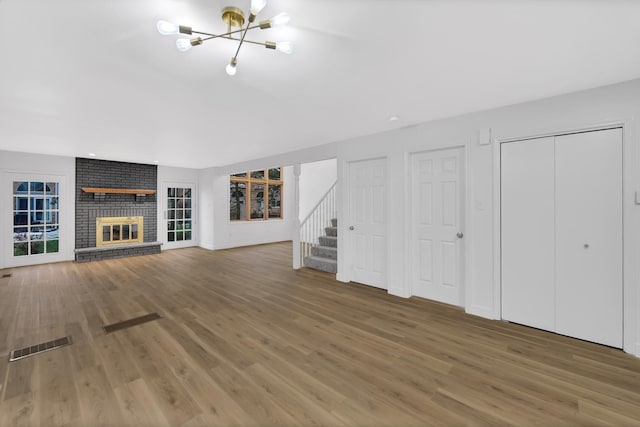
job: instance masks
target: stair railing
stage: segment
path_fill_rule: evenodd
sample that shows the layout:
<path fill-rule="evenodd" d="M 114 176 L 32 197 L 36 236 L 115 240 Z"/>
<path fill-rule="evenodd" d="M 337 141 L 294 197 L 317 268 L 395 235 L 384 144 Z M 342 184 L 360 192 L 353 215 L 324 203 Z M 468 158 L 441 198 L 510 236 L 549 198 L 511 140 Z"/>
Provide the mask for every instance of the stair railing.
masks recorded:
<path fill-rule="evenodd" d="M 304 267 L 304 261 L 305 257 L 309 256 L 311 252 L 311 247 L 318 244 L 320 236 L 323 236 L 325 227 L 331 226 L 331 219 L 336 218 L 336 181 L 334 183 L 300 224 L 299 233 L 300 254 L 299 265 Z"/>

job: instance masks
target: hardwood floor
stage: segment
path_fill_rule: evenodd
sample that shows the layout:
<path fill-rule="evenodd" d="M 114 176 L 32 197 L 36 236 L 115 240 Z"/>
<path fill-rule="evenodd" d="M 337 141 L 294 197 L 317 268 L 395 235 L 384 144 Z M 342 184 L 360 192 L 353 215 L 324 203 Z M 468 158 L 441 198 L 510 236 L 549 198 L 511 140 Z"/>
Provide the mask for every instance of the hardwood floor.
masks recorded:
<path fill-rule="evenodd" d="M 450 425 L 640 425 L 640 359 L 613 349 L 512 324 L 473 317 L 456 308 L 419 299 L 400 299 L 372 287 L 336 282 L 331 274 L 304 269 L 297 271 L 290 269 L 290 243 L 211 252 L 198 248 L 169 251 L 156 255 L 88 263 L 61 263 L 0 271 L 13 276 L 0 280 L 0 426 L 303 426 L 307 425 L 400 426 Z M 8 364 L 8 351 L 72 334 L 74 344 Z M 107 334 L 101 327 L 157 311 L 163 318 Z"/>

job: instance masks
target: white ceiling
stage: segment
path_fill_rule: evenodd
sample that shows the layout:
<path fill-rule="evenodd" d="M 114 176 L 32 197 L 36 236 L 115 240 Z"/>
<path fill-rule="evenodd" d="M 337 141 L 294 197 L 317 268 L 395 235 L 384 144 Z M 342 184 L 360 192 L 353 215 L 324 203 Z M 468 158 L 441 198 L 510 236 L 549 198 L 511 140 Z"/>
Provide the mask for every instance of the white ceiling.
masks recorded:
<path fill-rule="evenodd" d="M 294 54 L 287 55 L 252 45 L 243 46 L 238 59 L 238 74 L 232 78 L 223 71 L 237 45 L 229 40 L 212 40 L 183 54 L 174 47 L 177 36 L 161 36 L 154 27 L 160 18 L 208 32 L 224 32 L 219 11 L 229 4 L 247 10 L 251 0 L 0 0 L 0 149 L 86 157 L 95 152 L 98 158 L 198 168 L 224 165 L 402 127 L 421 122 L 609 84 L 640 77 L 640 0 L 270 0 L 258 19 L 266 19 L 284 10 L 293 17 L 289 27 L 249 32 L 249 40 L 292 40 L 295 44 Z M 387 120 L 392 114 L 401 117 L 397 122 Z"/>

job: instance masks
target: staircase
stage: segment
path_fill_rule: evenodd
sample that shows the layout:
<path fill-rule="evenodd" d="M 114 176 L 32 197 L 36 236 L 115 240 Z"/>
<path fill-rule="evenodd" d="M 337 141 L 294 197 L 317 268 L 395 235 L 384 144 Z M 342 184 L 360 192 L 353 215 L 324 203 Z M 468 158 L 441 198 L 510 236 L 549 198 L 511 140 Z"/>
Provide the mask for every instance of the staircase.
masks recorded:
<path fill-rule="evenodd" d="M 311 246 L 310 254 L 304 258 L 304 266 L 315 269 L 335 274 L 337 270 L 337 219 L 331 219 L 331 226 L 325 228 L 325 235 L 318 238 L 319 243 Z"/>

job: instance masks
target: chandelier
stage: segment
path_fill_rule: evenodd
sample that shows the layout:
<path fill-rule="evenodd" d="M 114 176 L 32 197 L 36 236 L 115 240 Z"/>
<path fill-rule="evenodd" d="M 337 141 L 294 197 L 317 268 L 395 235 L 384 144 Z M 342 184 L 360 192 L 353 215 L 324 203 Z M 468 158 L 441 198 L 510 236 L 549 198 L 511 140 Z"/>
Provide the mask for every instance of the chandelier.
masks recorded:
<path fill-rule="evenodd" d="M 252 41 L 245 38 L 247 31 L 258 28 L 262 30 L 287 24 L 290 19 L 289 15 L 283 12 L 268 20 L 262 21 L 257 24 L 253 24 L 258 14 L 266 5 L 266 0 L 252 0 L 246 27 L 244 26 L 245 20 L 244 12 L 236 7 L 225 7 L 222 11 L 221 19 L 227 26 L 227 32 L 222 34 L 215 34 L 197 31 L 188 26 L 178 25 L 163 20 L 157 21 L 157 28 L 161 35 L 184 34 L 191 35 L 195 34 L 199 36 L 192 39 L 180 38 L 176 40 L 177 49 L 185 53 L 194 46 L 200 45 L 205 41 L 218 38 L 232 40 L 239 42 L 235 53 L 226 67 L 226 73 L 232 76 L 236 74 L 237 58 L 243 43 L 247 43 L 259 45 L 288 54 L 292 52 L 293 47 L 291 42 L 274 42 L 270 41 L 260 42 Z"/>

